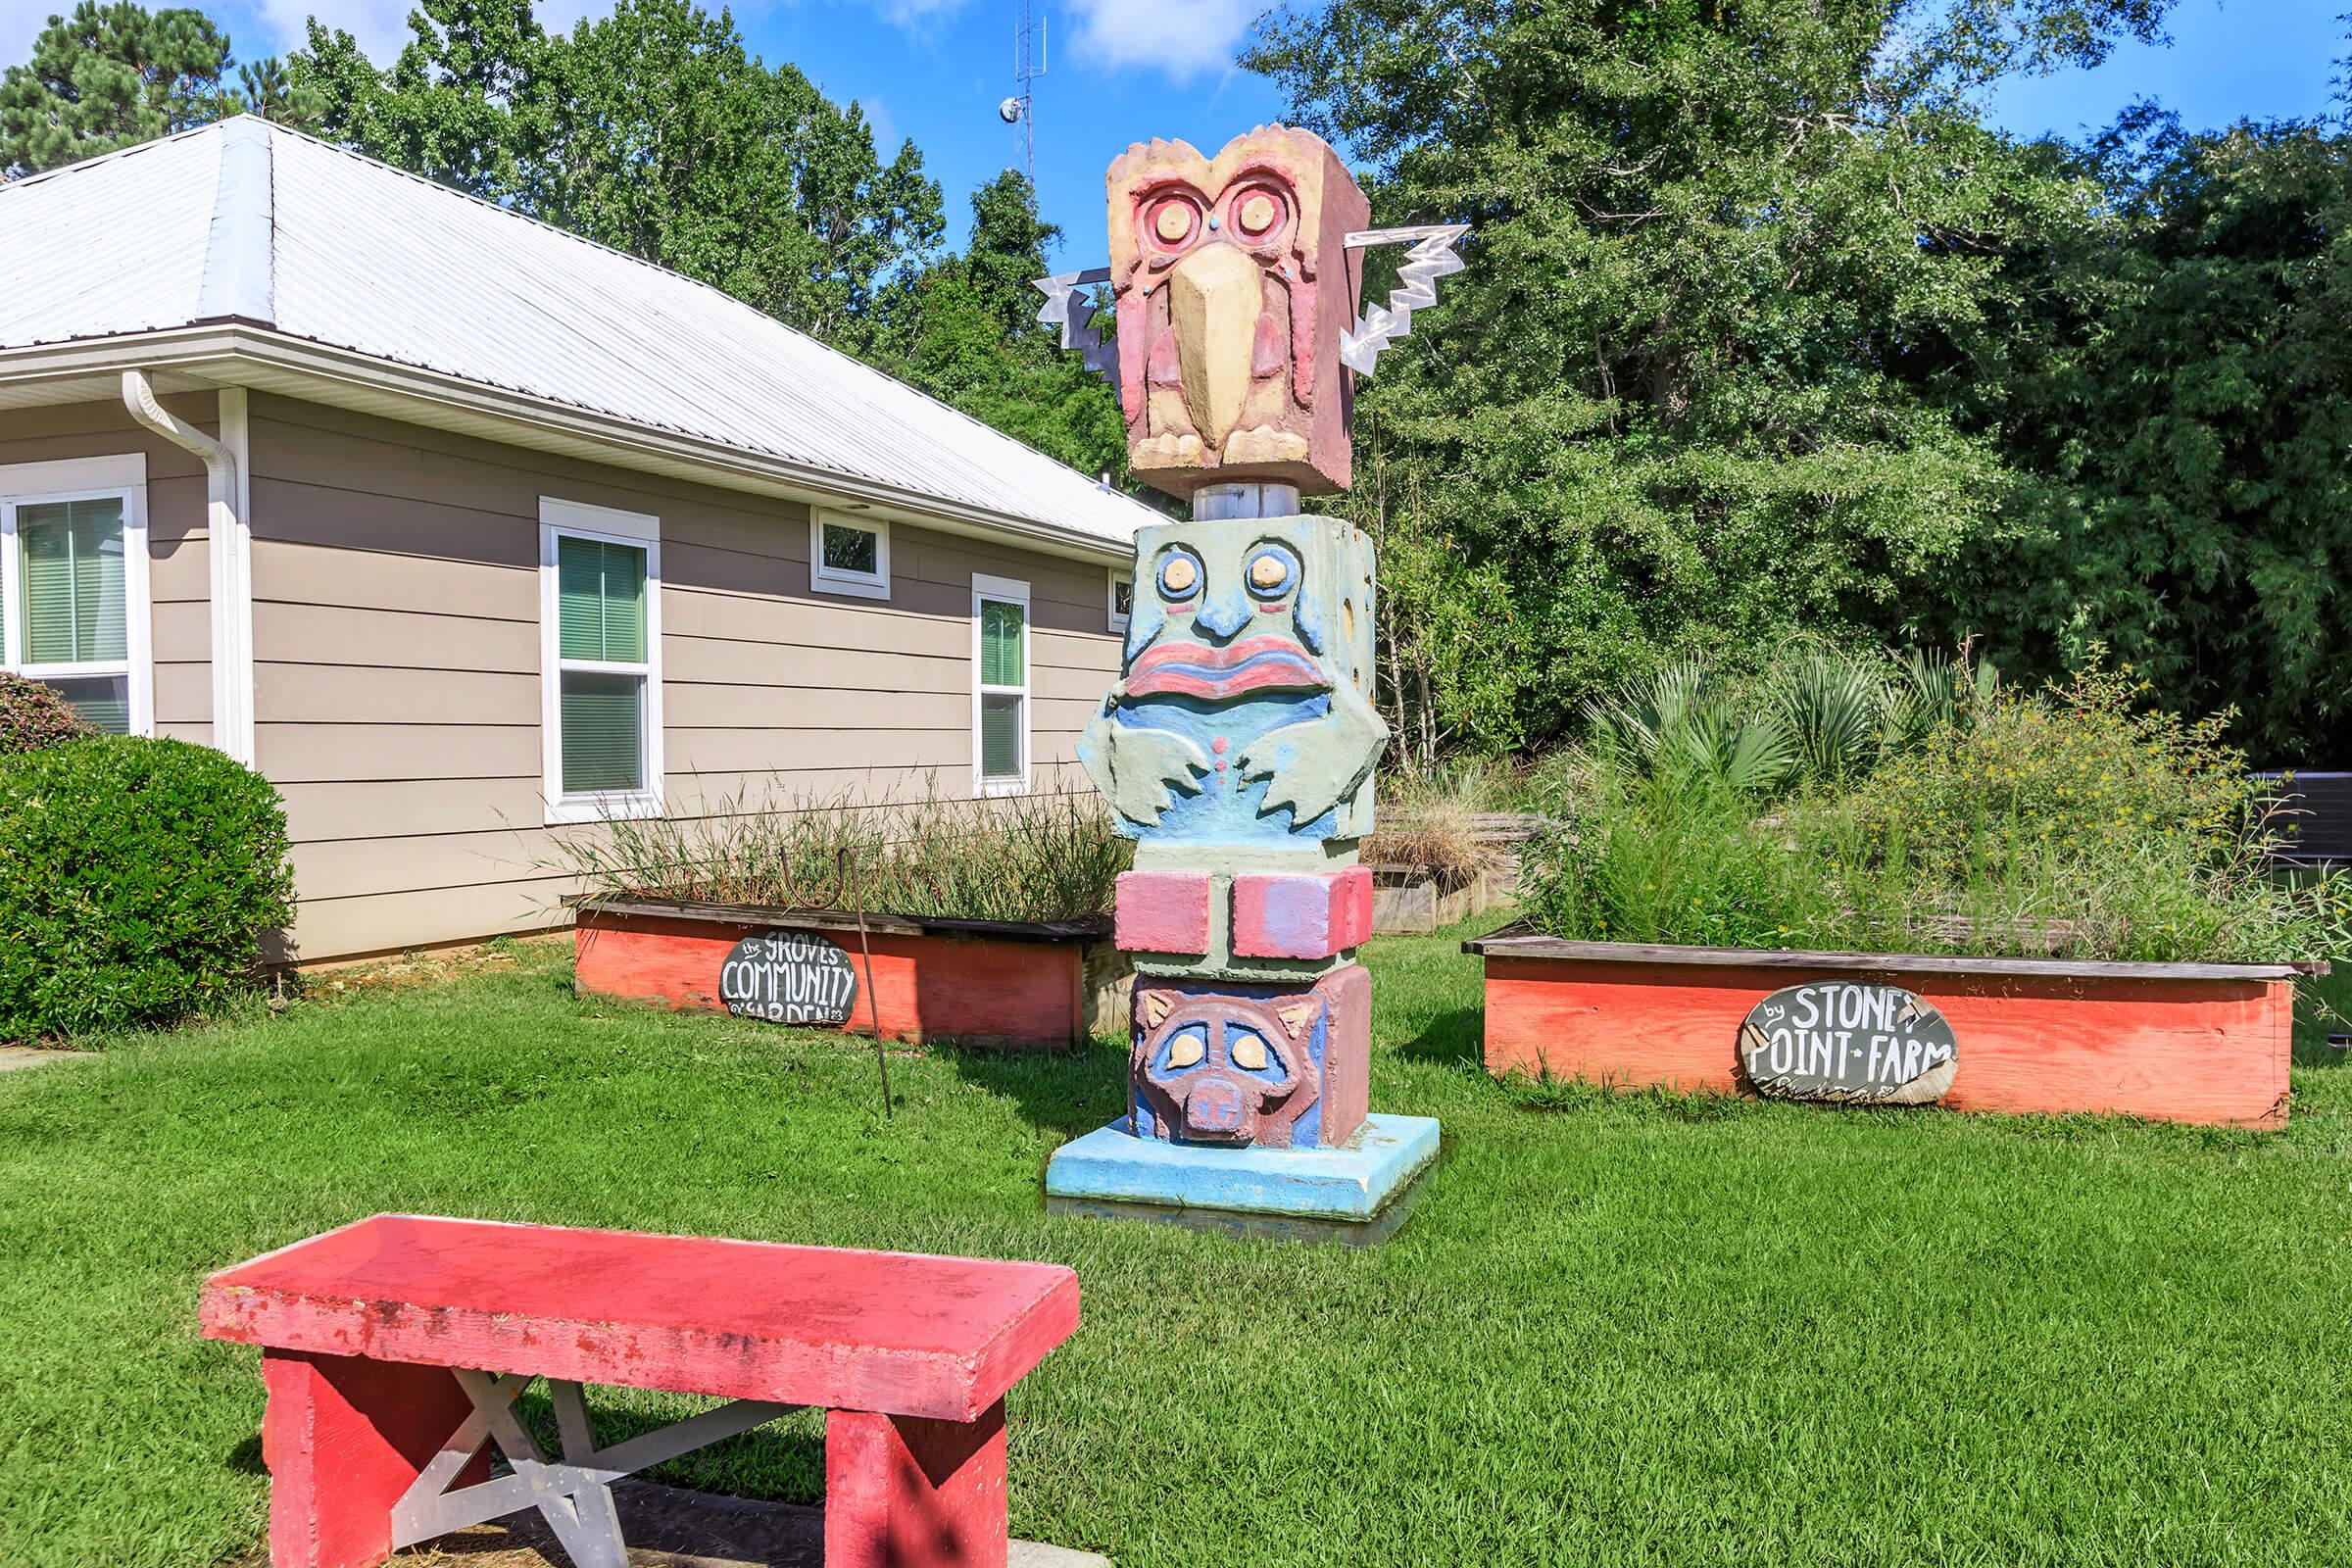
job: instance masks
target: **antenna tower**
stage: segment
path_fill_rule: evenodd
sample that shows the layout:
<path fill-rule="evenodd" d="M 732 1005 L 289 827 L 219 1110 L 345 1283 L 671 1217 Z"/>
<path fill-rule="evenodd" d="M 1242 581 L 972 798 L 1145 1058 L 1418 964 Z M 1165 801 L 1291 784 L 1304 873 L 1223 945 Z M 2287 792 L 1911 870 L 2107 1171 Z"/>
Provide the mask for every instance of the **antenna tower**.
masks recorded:
<path fill-rule="evenodd" d="M 1016 0 L 1014 66 L 1015 94 L 999 107 L 1002 118 L 1012 123 L 1019 134 L 1023 172 L 1035 191 L 1033 81 L 1047 73 L 1047 28 L 1044 17 L 1033 18 L 1031 0 Z"/>

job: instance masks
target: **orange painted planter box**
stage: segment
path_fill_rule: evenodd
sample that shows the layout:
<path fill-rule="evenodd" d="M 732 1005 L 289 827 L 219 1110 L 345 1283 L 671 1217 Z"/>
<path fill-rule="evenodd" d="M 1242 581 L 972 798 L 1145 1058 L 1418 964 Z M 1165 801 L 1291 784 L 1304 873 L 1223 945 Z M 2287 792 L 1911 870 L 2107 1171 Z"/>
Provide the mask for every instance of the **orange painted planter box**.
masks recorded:
<path fill-rule="evenodd" d="M 1489 1071 L 1584 1079 L 1615 1087 L 1750 1093 L 1740 1071 L 1737 1039 L 1750 1009 L 1773 992 L 1809 981 L 1848 979 L 1900 987 L 1934 1004 L 1958 1040 L 1958 1074 L 1939 1103 L 1955 1109 L 2005 1112 L 2107 1112 L 2184 1122 L 2279 1129 L 2287 1117 L 2294 984 L 2300 973 L 2325 966 L 2116 962 L 1659 947 L 1503 934 L 1463 945 L 1485 960 L 1485 1063 Z"/>
<path fill-rule="evenodd" d="M 1031 1049 L 1068 1047 L 1087 1038 L 1101 1005 L 1102 977 L 1088 963 L 1108 949 L 1109 922 L 983 922 L 869 914 L 870 984 L 882 1034 L 888 1039 Z M 867 966 L 854 915 L 641 899 L 583 902 L 575 906 L 575 986 L 583 993 L 662 1004 L 681 1010 L 727 1011 L 719 995 L 721 967 L 737 941 L 775 929 L 822 932 L 846 952 L 858 988 L 845 1032 L 870 1034 Z"/>

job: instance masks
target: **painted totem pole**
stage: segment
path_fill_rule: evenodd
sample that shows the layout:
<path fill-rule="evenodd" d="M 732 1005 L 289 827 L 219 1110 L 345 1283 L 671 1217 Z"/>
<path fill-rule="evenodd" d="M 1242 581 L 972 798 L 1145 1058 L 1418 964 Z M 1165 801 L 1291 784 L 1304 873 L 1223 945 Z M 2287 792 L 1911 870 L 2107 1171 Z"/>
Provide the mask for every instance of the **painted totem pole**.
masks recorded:
<path fill-rule="evenodd" d="M 1352 379 L 1433 296 L 1436 277 L 1458 269 L 1458 227 L 1364 232 L 1368 204 L 1337 155 L 1313 134 L 1272 125 L 1236 139 L 1210 160 L 1181 141 L 1135 145 L 1107 172 L 1110 268 L 1043 280 L 1049 320 L 1120 389 L 1135 468 L 1157 487 L 1192 500 L 1194 518 L 1140 531 L 1123 672 L 1081 736 L 1079 756 L 1138 850 L 1116 892 L 1116 937 L 1135 961 L 1128 1116 L 1057 1152 L 1047 1178 L 1051 1195 L 1368 1220 L 1436 1152 L 1435 1121 L 1368 1113 L 1369 978 L 1352 954 L 1371 929 L 1373 886 L 1356 847 L 1372 826 L 1375 767 L 1389 735 L 1372 703 L 1374 558 L 1369 538 L 1345 520 L 1299 514 L 1299 494 L 1340 492 L 1349 481 Z M 1364 245 L 1416 241 L 1389 306 L 1357 318 Z M 1102 281 L 1112 289 L 1116 351 L 1095 339 L 1075 290 Z"/>

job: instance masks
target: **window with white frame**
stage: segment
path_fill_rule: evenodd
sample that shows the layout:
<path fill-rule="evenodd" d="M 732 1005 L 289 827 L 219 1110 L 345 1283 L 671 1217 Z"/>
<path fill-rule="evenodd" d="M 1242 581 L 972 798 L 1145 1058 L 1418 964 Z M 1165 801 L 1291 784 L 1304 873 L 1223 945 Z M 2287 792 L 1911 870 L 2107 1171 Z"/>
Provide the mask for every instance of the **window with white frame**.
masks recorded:
<path fill-rule="evenodd" d="M 653 516 L 542 497 L 541 546 L 544 791 L 549 824 L 661 814 L 662 797 L 659 520 Z"/>
<path fill-rule="evenodd" d="M 56 688 L 91 724 L 111 734 L 152 733 L 152 680 L 144 456 L 134 455 L 0 466 L 0 667 Z"/>
<path fill-rule="evenodd" d="M 890 593 L 889 525 L 886 520 L 849 517 L 837 513 L 812 511 L 810 520 L 811 584 L 817 592 L 888 600 Z"/>
<path fill-rule="evenodd" d="M 974 732 L 976 792 L 982 795 L 1026 793 L 1029 782 L 1029 627 L 1030 590 L 1027 582 L 975 573 L 973 580 L 973 626 L 975 670 Z"/>
<path fill-rule="evenodd" d="M 1109 631 L 1123 634 L 1129 626 L 1133 598 L 1133 578 L 1128 571 L 1114 567 L 1109 569 L 1107 623 Z"/>

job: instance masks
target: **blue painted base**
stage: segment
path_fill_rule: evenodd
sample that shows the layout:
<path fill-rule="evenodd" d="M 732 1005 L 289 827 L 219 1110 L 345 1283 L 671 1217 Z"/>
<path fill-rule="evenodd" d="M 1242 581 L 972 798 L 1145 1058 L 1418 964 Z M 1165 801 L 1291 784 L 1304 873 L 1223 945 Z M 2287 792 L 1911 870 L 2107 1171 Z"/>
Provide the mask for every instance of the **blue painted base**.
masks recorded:
<path fill-rule="evenodd" d="M 1279 1149 L 1190 1146 L 1132 1136 L 1123 1119 L 1064 1145 L 1051 1159 L 1045 1176 L 1048 1197 L 1359 1221 L 1371 1219 L 1438 1154 L 1440 1127 L 1435 1117 L 1370 1115 L 1349 1145 L 1337 1148 Z"/>

